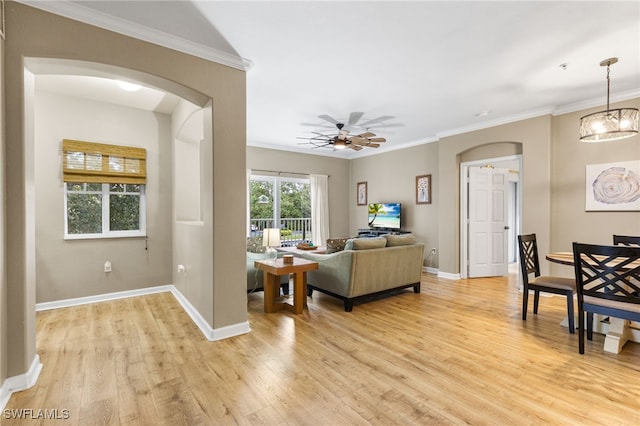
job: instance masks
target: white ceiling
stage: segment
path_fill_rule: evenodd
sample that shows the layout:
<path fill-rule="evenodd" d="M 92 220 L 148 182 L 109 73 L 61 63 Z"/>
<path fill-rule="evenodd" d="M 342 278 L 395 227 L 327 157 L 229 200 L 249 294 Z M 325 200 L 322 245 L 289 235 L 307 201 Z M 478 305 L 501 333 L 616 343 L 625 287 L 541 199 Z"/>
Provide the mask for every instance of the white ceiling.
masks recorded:
<path fill-rule="evenodd" d="M 611 101 L 640 97 L 640 1 L 563 2 L 543 1 L 528 2 L 360 1 L 339 2 L 203 1 L 131 1 L 45 2 L 23 1 L 37 7 L 191 53 L 237 67 L 253 63 L 247 73 L 247 144 L 251 145 L 351 158 L 433 141 L 444 136 L 534 116 L 561 113 L 603 105 L 606 101 L 606 69 L 599 66 L 601 60 L 615 56 L 621 60 L 611 68 Z M 347 123 L 351 112 L 363 112 L 359 123 L 385 116 L 393 117 L 373 123 L 370 130 L 387 139 L 382 148 L 333 152 L 328 149 L 312 149 L 296 137 L 332 130 L 318 115 L 327 115 Z M 363 129 L 354 125 L 352 133 Z"/>

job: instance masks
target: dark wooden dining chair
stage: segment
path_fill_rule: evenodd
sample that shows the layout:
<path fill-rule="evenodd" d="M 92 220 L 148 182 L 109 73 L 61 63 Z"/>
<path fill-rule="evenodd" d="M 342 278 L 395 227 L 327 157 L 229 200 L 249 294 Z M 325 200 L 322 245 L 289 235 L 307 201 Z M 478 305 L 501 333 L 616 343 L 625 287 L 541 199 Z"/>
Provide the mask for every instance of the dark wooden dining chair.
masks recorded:
<path fill-rule="evenodd" d="M 595 313 L 632 321 L 640 321 L 640 247 L 622 246 L 604 246 L 587 244 L 573 243 L 574 260 L 578 300 L 579 338 L 579 353 L 584 354 L 584 313 L 587 313 L 586 331 L 588 340 L 592 340 L 593 332 L 593 314 Z"/>
<path fill-rule="evenodd" d="M 613 244 L 615 245 L 636 246 L 640 246 L 640 236 L 631 236 L 613 235 Z"/>
<path fill-rule="evenodd" d="M 523 279 L 523 296 L 522 319 L 526 320 L 528 305 L 529 290 L 534 290 L 534 301 L 533 310 L 534 314 L 538 313 L 539 296 L 540 292 L 558 294 L 566 296 L 567 302 L 568 326 L 570 333 L 575 333 L 575 327 L 573 297 L 576 291 L 576 284 L 574 279 L 568 278 L 540 275 L 540 267 L 537 247 L 536 234 L 529 234 L 527 235 L 519 235 L 518 238 L 520 261 Z M 529 280 L 529 274 L 534 274 L 534 280 Z"/>

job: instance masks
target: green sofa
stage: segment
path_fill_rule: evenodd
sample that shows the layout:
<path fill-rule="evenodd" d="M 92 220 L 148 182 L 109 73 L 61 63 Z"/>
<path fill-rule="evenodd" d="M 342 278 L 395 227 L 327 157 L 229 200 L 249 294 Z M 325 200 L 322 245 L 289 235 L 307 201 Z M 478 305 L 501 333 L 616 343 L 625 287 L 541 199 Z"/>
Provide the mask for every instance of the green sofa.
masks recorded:
<path fill-rule="evenodd" d="M 420 282 L 423 264 L 424 244 L 416 243 L 413 234 L 389 235 L 373 238 L 357 238 L 348 240 L 344 250 L 330 254 L 301 253 L 300 257 L 318 262 L 319 266 L 318 270 L 307 272 L 308 293 L 310 297 L 315 289 L 343 300 L 345 311 L 351 312 L 355 301 L 363 300 L 379 294 L 413 286 L 415 294 L 420 292 Z"/>

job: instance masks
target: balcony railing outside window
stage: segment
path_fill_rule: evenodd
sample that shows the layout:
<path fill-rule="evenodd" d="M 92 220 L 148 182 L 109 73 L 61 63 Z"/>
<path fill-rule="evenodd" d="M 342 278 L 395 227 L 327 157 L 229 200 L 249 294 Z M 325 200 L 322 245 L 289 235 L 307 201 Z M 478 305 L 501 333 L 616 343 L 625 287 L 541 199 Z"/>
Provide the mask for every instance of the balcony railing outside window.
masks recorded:
<path fill-rule="evenodd" d="M 274 223 L 273 219 L 250 219 L 251 231 L 251 236 L 261 236 L 265 228 L 280 228 L 281 240 L 282 246 L 294 246 L 302 242 L 307 242 L 312 240 L 311 229 L 311 218 L 281 218 L 278 223 Z"/>

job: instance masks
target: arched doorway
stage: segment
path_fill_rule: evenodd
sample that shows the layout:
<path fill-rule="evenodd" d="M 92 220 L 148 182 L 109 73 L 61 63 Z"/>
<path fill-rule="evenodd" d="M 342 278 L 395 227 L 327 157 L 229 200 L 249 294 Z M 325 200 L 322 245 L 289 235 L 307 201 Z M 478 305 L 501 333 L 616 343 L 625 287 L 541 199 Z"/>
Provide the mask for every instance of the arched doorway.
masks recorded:
<path fill-rule="evenodd" d="M 522 203 L 522 185 L 520 172 L 522 165 L 521 144 L 513 142 L 498 142 L 475 147 L 458 155 L 460 167 L 460 273 L 461 278 L 497 275 L 505 275 L 518 269 L 513 267 L 517 261 L 515 240 L 521 226 L 520 214 Z M 493 215 L 493 210 L 498 205 L 503 205 L 500 219 L 501 223 L 494 222 L 504 228 L 503 235 L 498 235 L 497 230 L 492 237 L 474 239 L 474 225 L 478 219 L 473 216 L 476 203 L 470 201 L 470 170 L 486 167 L 504 172 L 505 179 L 504 188 L 499 192 L 504 194 L 504 199 L 501 203 L 493 202 L 490 192 L 482 204 L 490 220 Z M 486 244 L 501 244 L 497 249 Z"/>

